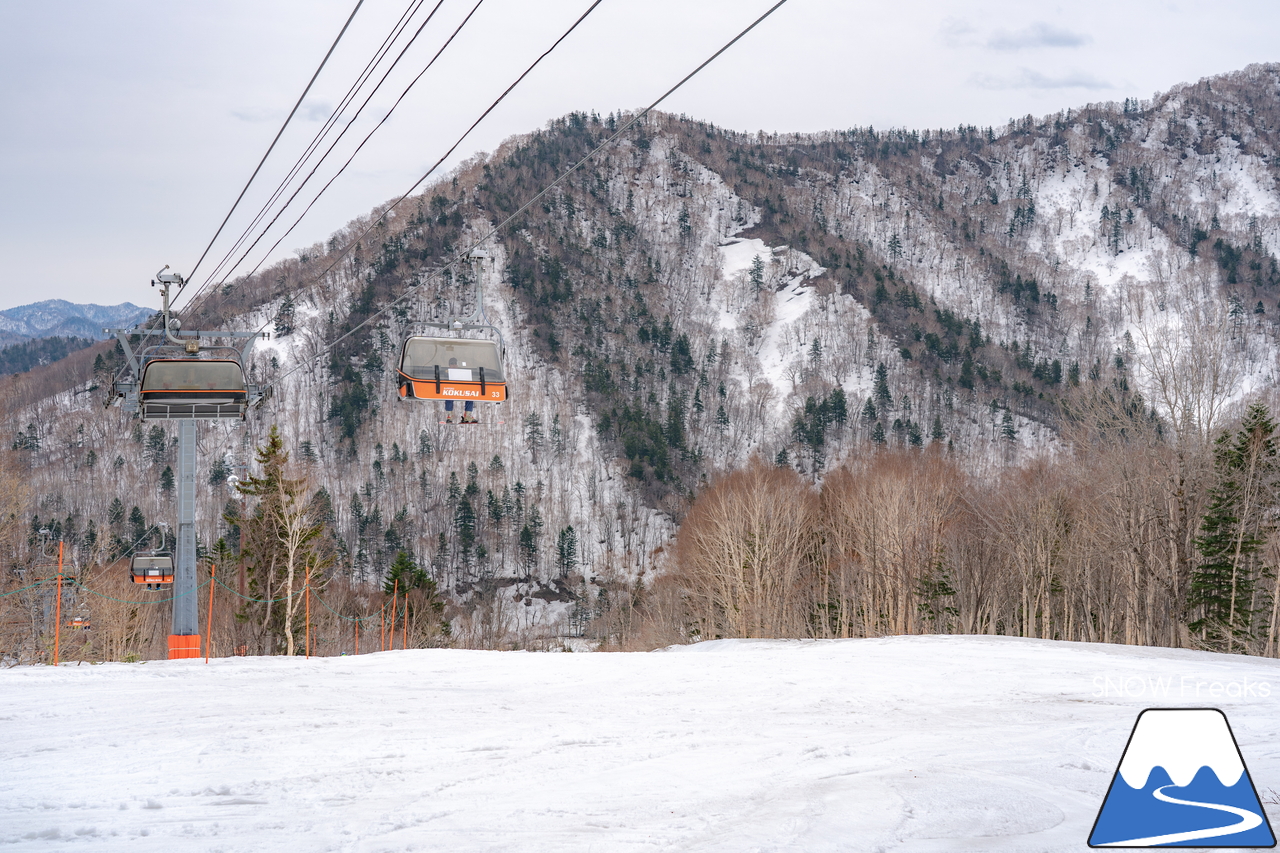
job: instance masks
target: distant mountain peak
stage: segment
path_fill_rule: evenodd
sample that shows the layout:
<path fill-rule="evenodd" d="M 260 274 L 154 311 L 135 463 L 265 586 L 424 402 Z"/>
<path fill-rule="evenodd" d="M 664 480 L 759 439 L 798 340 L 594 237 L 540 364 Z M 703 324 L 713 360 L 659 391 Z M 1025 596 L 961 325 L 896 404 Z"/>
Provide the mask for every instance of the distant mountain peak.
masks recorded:
<path fill-rule="evenodd" d="M 107 326 L 130 326 L 150 316 L 154 311 L 127 302 L 112 306 L 103 306 L 95 304 L 76 304 L 60 299 L 50 299 L 0 311 L 0 332 L 5 338 L 15 340 L 45 338 L 55 336 L 73 336 L 105 339 L 103 328 Z"/>

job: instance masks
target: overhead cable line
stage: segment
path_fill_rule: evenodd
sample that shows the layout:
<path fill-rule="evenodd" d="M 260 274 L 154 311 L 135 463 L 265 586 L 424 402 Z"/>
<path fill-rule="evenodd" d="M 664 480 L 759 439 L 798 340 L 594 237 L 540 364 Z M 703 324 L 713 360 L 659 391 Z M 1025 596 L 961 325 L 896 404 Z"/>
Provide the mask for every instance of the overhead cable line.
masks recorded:
<path fill-rule="evenodd" d="M 366 64 L 342 98 L 311 141 L 276 188 L 241 234 L 202 283 L 196 294 L 197 297 L 206 291 L 228 262 L 252 235 L 257 227 L 270 212 L 271 208 L 288 189 L 289 185 L 303 168 L 339 121 L 381 63 L 385 59 L 401 36 L 413 17 L 427 0 L 411 0 L 399 19 Z M 316 163 L 317 168 L 347 132 L 352 123 L 379 89 L 385 78 L 385 73 L 382 79 L 374 85 L 355 115 L 339 133 L 337 137 Z M 425 21 L 407 42 L 411 46 L 426 25 Z M 404 54 L 402 49 L 397 58 L 393 60 L 388 72 L 396 67 Z M 430 20 L 444 0 L 440 0 L 425 20 Z M 196 297 L 192 297 L 187 307 L 193 305 Z M 310 179 L 310 175 L 303 179 L 303 185 Z"/>
<path fill-rule="evenodd" d="M 307 182 L 311 182 L 311 178 L 314 178 L 316 173 L 324 163 L 325 159 L 331 154 L 333 154 L 333 150 L 337 147 L 339 142 L 343 140 L 343 138 L 356 122 L 356 121 L 364 111 L 376 94 L 387 80 L 387 79 L 398 66 L 400 61 L 404 58 L 404 56 L 417 40 L 417 37 L 421 36 L 427 24 L 431 23 L 431 18 L 435 18 L 435 13 L 439 12 L 440 6 L 444 5 L 444 0 L 439 0 L 423 22 L 420 25 L 407 43 L 392 62 L 376 84 L 362 102 L 360 106 L 356 109 L 356 113 L 352 115 L 351 119 L 348 119 L 346 126 L 342 128 L 342 132 L 338 133 L 338 136 L 334 138 L 333 142 L 330 142 L 328 147 L 323 154 L 320 155 L 320 159 L 315 161 L 315 163 L 300 184 L 296 187 L 288 198 L 271 219 L 271 222 L 267 223 L 255 239 L 243 253 L 235 263 L 229 266 L 225 271 L 221 279 L 215 287 L 219 287 L 226 282 L 232 273 L 236 272 L 236 268 L 243 263 L 246 258 L 266 235 L 270 230 L 279 218 L 283 215 L 285 210 L 288 210 L 289 205 L 293 204 L 294 199 L 297 199 L 298 195 L 306 186 Z M 406 88 L 392 108 L 374 128 L 365 139 L 356 150 L 360 150 L 360 147 L 364 147 L 365 142 L 369 141 L 369 137 L 377 131 L 386 122 L 390 115 L 403 99 L 408 92 L 408 88 Z M 425 67 L 418 76 L 414 78 L 412 83 L 410 83 L 410 89 L 422 76 L 422 74 L 427 73 Z M 465 26 L 466 22 L 471 19 L 471 14 L 475 14 L 475 9 L 472 9 L 470 14 L 467 14 L 467 18 L 462 22 L 462 26 Z M 315 196 L 317 200 L 329 187 L 329 184 L 325 184 L 324 188 L 321 188 L 320 195 Z M 453 41 L 453 36 L 458 36 L 456 31 L 452 36 L 449 36 L 449 41 L 445 42 L 445 47 L 447 47 L 449 43 Z M 211 284 L 211 277 L 209 282 L 205 282 L 201 289 L 203 289 Z M 479 9 L 480 3 L 484 3 L 484 0 L 478 0 L 475 7 Z M 428 65 L 430 69 L 430 65 L 435 63 L 435 59 L 434 57 Z M 288 236 L 286 231 L 284 235 L 279 239 L 284 241 L 284 236 Z M 232 252 L 228 252 L 228 258 L 235 251 L 233 247 Z M 306 210 L 310 210 L 310 205 L 308 205 Z M 276 241 L 276 246 L 279 246 L 279 241 Z M 312 200 L 311 204 L 315 204 L 315 200 Z M 343 165 L 343 169 L 346 169 L 346 165 Z M 261 260 L 258 266 L 262 265 Z M 254 267 L 255 271 L 257 270 L 257 266 Z M 439 50 L 443 52 L 443 47 Z M 292 226 L 289 231 L 293 231 Z M 461 25 L 458 29 L 462 29 Z M 435 55 L 439 57 L 439 53 Z M 237 246 L 240 245 L 238 241 Z M 331 180 L 330 183 L 334 183 Z"/>
<path fill-rule="evenodd" d="M 264 164 L 305 98 L 365 0 L 357 0 L 356 4 L 342 28 L 327 52 L 265 153 L 206 248 L 188 275 L 188 279 L 193 276 L 215 242 Z"/>
<path fill-rule="evenodd" d="M 280 598 L 268 599 L 257 599 L 251 598 L 239 592 L 226 584 L 219 578 L 215 578 L 216 584 L 222 587 L 228 591 L 250 603 L 264 603 L 271 604 L 283 602 L 303 595 L 307 591 L 304 589 L 300 589 L 293 593 Z"/>
<path fill-rule="evenodd" d="M 72 586 L 103 599 L 120 603 L 137 604 L 165 603 L 181 599 L 193 594 L 208 585 L 210 581 L 206 580 L 193 589 L 178 593 L 162 598 L 158 597 L 141 600 L 128 600 L 120 599 L 96 591 L 84 585 L 78 581 L 73 581 Z"/>
<path fill-rule="evenodd" d="M 391 211 L 402 202 L 446 160 L 481 122 L 549 55 L 604 1 L 595 0 L 587 10 L 511 84 L 490 105 L 437 161 L 407 191 L 386 208 L 381 215 L 343 249 L 337 258 L 315 278 L 320 279 L 330 271 L 346 256 L 357 243 Z M 267 320 L 258 330 L 263 331 L 271 321 Z"/>
<path fill-rule="evenodd" d="M 443 271 L 469 255 L 471 251 L 481 246 L 515 220 L 529 208 L 633 126 L 772 14 L 788 1 L 780 0 L 697 67 L 588 153 L 506 218 L 464 249 L 458 252 L 437 271 L 421 281 L 419 286 L 439 277 Z M 412 288 L 330 343 L 315 356 L 302 361 L 273 381 L 274 386 L 319 356 L 332 350 L 338 343 L 350 337 L 414 293 Z M 316 279 L 322 278 L 340 262 L 352 248 L 415 190 L 435 170 L 435 165 L 404 194 L 395 201 L 345 248 L 340 254 Z"/>
<path fill-rule="evenodd" d="M 298 225 L 333 182 L 340 177 L 369 140 L 385 123 L 414 86 L 426 73 L 457 36 L 482 4 L 485 0 L 477 0 L 476 4 L 418 75 L 411 81 L 377 125 L 368 133 L 338 170 L 321 188 L 298 217 L 267 251 L 251 271 L 244 275 L 250 276 L 257 272 L 281 243 Z M 283 207 L 263 232 L 263 237 L 284 211 Z M 254 244 L 247 249 L 235 266 L 238 266 L 257 244 L 257 239 Z M 229 270 L 223 281 L 231 274 Z M 296 191 L 289 201 L 296 197 Z M 444 156 L 449 156 L 453 149 Z"/>
<path fill-rule="evenodd" d="M 593 4 L 497 98 L 472 124 L 458 139 L 410 188 L 387 207 L 370 225 L 345 247 L 339 255 L 317 278 L 321 278 L 334 268 L 363 238 L 437 170 L 442 163 L 452 154 L 471 133 L 541 61 L 557 48 L 600 4 L 604 0 L 596 0 Z"/>
<path fill-rule="evenodd" d="M 406 9 L 352 84 L 318 131 L 261 208 L 198 289 L 189 302 L 188 306 L 202 293 L 262 220 L 346 110 L 358 92 L 404 30 L 408 22 L 426 0 L 410 0 Z"/>
<path fill-rule="evenodd" d="M 42 579 L 36 581 L 30 585 L 13 590 L 4 593 L 0 593 L 0 598 L 4 598 L 9 596 L 18 594 L 35 588 L 47 582 L 51 582 L 51 579 Z"/>
<path fill-rule="evenodd" d="M 367 63 L 336 107 L 259 211 L 188 302 L 188 308 L 193 306 L 196 299 L 206 291 L 225 266 L 259 225 L 346 111 L 407 27 L 409 22 L 426 0 L 411 0 L 405 11 Z M 437 4 L 397 56 L 379 81 L 373 86 L 356 112 L 316 163 L 311 172 L 303 181 L 304 185 L 345 134 L 419 35 L 445 0 L 438 0 Z"/>

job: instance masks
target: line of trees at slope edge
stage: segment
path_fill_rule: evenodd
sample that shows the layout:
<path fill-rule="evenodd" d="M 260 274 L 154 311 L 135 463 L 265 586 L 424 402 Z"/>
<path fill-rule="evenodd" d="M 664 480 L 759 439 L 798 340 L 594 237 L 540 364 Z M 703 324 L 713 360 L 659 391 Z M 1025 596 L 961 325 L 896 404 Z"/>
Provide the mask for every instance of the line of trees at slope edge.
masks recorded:
<path fill-rule="evenodd" d="M 1280 537 L 1275 529 L 1280 487 L 1275 424 L 1265 404 L 1253 403 L 1238 424 L 1195 453 L 1164 439 L 1167 428 L 1140 405 L 1124 412 L 1102 404 L 1079 419 L 1070 452 L 988 475 L 966 470 L 942 450 L 883 450 L 856 458 L 813 487 L 792 469 L 756 461 L 717 480 L 699 497 L 680 528 L 668 594 L 682 602 L 688 632 L 696 637 L 853 637 L 921 633 L 969 633 L 1196 648 L 1276 656 L 1280 599 Z"/>

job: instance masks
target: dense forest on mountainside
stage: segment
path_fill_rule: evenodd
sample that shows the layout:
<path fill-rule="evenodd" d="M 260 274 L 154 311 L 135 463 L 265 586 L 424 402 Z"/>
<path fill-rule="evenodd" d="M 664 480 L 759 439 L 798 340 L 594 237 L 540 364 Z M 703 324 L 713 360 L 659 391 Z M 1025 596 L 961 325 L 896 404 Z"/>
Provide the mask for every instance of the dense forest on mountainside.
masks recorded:
<path fill-rule="evenodd" d="M 309 577 L 333 607 L 311 617 L 329 651 L 354 642 L 352 617 L 374 617 L 405 582 L 415 594 L 414 643 L 542 647 L 579 635 L 625 647 L 716 636 L 848 636 L 890 632 L 961 631 L 1276 652 L 1278 595 L 1272 513 L 1280 499 L 1272 441 L 1280 311 L 1280 66 L 1256 66 L 1140 101 L 1095 105 L 991 128 L 746 135 L 683 117 L 653 114 L 491 237 L 493 228 L 610 135 L 625 117 L 572 114 L 477 158 L 392 211 L 384 207 L 271 269 L 218 287 L 182 313 L 187 328 L 268 328 L 273 337 L 256 345 L 249 374 L 274 395 L 243 427 L 201 426 L 200 543 L 236 574 L 227 594 L 253 599 L 282 581 L 260 529 L 264 500 L 229 485 L 260 474 L 272 424 L 280 431 L 276 455 L 316 531 Z M 123 350 L 102 345 L 9 381 L 10 467 L 29 490 L 12 514 L 14 568 L 31 566 L 41 528 L 64 540 L 85 576 L 115 584 L 120 560 L 173 516 L 174 428 L 99 408 Z M 475 286 L 506 343 L 512 398 L 472 428 L 446 424 L 434 405 L 396 399 L 398 343 L 428 322 L 471 311 Z M 246 604 L 222 628 L 226 645 L 276 651 L 298 632 L 296 607 Z M 39 654 L 48 626 L 31 616 L 44 600 L 33 593 L 8 624 L 4 647 L 25 660 Z M 155 654 L 162 621 L 147 615 L 118 647 Z M 456 262 L 478 243 L 489 261 Z"/>
<path fill-rule="evenodd" d="M 25 372 L 37 366 L 47 365 L 65 358 L 70 353 L 92 345 L 94 341 L 89 339 L 74 337 L 51 336 L 51 337 L 9 345 L 0 349 L 0 375 L 5 375 Z"/>

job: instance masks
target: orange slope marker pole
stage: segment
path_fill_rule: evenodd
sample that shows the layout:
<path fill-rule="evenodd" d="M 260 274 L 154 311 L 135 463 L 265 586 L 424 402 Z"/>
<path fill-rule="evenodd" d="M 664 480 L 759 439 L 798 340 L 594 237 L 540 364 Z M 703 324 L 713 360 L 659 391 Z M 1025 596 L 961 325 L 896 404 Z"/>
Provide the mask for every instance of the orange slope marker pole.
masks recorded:
<path fill-rule="evenodd" d="M 211 563 L 209 598 L 207 613 L 207 625 L 205 645 L 206 649 L 206 664 L 209 663 L 211 644 L 211 631 L 214 600 L 214 594 L 216 566 Z"/>
<path fill-rule="evenodd" d="M 402 644 L 402 649 L 407 649 L 407 625 L 409 618 L 409 603 L 406 596 L 404 603 L 405 612 L 404 616 Z"/>
<path fill-rule="evenodd" d="M 309 571 L 309 566 L 307 567 L 308 575 L 305 585 L 305 616 L 306 620 L 305 643 L 305 656 L 309 661 L 311 647 L 310 602 Z"/>
<path fill-rule="evenodd" d="M 60 539 L 59 546 L 58 568 L 55 613 L 55 633 L 54 666 L 59 666 L 60 646 L 61 604 L 62 594 L 63 560 L 64 543 Z"/>
<path fill-rule="evenodd" d="M 391 622 L 389 637 L 390 649 L 394 651 L 394 636 L 396 624 L 397 608 L 398 578 L 393 585 L 393 596 Z"/>

